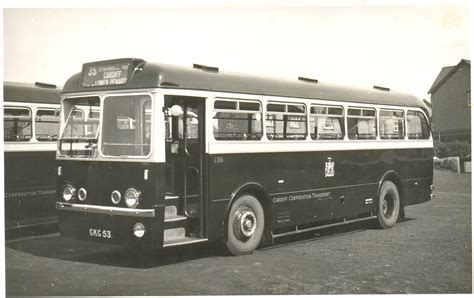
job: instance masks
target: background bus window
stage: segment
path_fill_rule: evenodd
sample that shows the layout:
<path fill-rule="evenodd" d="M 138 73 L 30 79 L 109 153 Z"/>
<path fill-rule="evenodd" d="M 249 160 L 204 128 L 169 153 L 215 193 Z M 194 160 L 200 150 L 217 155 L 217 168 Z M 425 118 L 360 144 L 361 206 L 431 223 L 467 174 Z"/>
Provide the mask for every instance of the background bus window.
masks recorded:
<path fill-rule="evenodd" d="M 380 139 L 404 139 L 404 120 L 403 111 L 385 110 L 380 110 L 379 117 L 379 121 Z"/>
<path fill-rule="evenodd" d="M 342 107 L 320 106 L 311 106 L 310 115 L 310 135 L 313 140 L 320 140 L 333 139 L 340 140 L 344 138 L 344 122 L 343 111 Z"/>
<path fill-rule="evenodd" d="M 305 106 L 301 104 L 291 104 L 269 103 L 267 106 L 266 122 L 267 138 L 270 140 L 283 140 L 287 139 L 298 140 L 305 140 L 307 133 L 307 120 L 305 110 Z"/>
<path fill-rule="evenodd" d="M 39 109 L 36 111 L 35 122 L 35 136 L 38 141 L 56 141 L 58 137 L 59 127 L 59 109 Z"/>
<path fill-rule="evenodd" d="M 32 125 L 31 110 L 27 108 L 4 108 L 4 141 L 9 142 L 16 142 L 29 141 L 32 137 Z"/>
<path fill-rule="evenodd" d="M 430 132 L 429 129 L 428 123 L 426 119 L 422 113 L 417 111 L 408 111 L 407 114 L 407 121 L 408 125 L 407 130 L 409 139 L 429 139 Z"/>
<path fill-rule="evenodd" d="M 260 102 L 217 100 L 214 104 L 213 131 L 216 140 L 260 140 L 262 136 L 261 106 Z"/>
<path fill-rule="evenodd" d="M 376 124 L 375 109 L 349 108 L 348 111 L 347 121 L 348 129 L 348 135 L 349 139 L 376 139 Z"/>

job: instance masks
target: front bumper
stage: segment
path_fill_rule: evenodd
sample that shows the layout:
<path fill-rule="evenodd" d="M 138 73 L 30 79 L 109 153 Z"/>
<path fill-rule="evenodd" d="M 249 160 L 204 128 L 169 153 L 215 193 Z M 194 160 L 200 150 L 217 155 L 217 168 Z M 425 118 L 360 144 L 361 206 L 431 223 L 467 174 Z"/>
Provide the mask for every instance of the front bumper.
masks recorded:
<path fill-rule="evenodd" d="M 123 208 L 108 206 L 101 206 L 56 202 L 56 208 L 58 211 L 60 232 L 62 236 L 71 237 L 82 240 L 130 246 L 138 246 L 144 248 L 156 248 L 162 246 L 162 229 L 159 224 L 160 220 L 156 216 L 159 209 L 137 209 Z M 144 236 L 140 238 L 136 237 L 133 232 L 133 228 L 136 223 L 140 223 L 144 225 L 146 230 Z"/>

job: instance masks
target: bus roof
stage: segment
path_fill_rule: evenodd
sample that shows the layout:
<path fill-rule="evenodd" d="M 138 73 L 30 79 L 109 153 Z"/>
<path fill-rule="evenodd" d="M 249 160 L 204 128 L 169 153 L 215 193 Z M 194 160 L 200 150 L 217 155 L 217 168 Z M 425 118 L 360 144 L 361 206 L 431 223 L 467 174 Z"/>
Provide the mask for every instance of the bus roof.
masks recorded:
<path fill-rule="evenodd" d="M 60 97 L 61 89 L 54 85 L 42 83 L 36 83 L 32 84 L 30 83 L 10 82 L 4 81 L 4 91 L 3 102 L 30 102 L 37 103 L 60 104 Z"/>
<path fill-rule="evenodd" d="M 80 72 L 71 77 L 64 86 L 63 93 L 69 93 L 89 91 L 98 91 L 124 89 L 164 88 L 198 90 L 275 96 L 312 99 L 337 100 L 359 103 L 380 104 L 426 108 L 422 100 L 410 94 L 392 91 L 387 88 L 377 87 L 365 89 L 361 88 L 318 82 L 317 80 L 305 79 L 286 80 L 279 78 L 273 78 L 219 71 L 217 68 L 201 66 L 187 67 L 153 63 L 148 63 L 143 60 L 131 58 L 129 59 L 119 59 L 89 63 L 85 64 L 83 69 L 91 65 L 109 65 L 127 61 L 131 62 L 131 69 L 126 83 L 122 85 L 83 87 L 82 76 Z"/>

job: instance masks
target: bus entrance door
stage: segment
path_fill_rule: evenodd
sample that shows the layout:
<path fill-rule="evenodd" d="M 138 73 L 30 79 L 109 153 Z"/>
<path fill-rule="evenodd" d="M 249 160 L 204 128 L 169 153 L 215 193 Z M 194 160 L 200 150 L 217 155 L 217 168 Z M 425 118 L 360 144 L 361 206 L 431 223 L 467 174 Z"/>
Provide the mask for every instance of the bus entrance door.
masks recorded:
<path fill-rule="evenodd" d="M 169 171 L 170 187 L 166 196 L 164 241 L 164 245 L 175 245 L 188 242 L 194 242 L 205 237 L 204 225 L 203 178 L 204 126 L 204 98 L 172 96 L 166 98 L 168 117 L 169 136 L 167 142 L 167 162 Z"/>

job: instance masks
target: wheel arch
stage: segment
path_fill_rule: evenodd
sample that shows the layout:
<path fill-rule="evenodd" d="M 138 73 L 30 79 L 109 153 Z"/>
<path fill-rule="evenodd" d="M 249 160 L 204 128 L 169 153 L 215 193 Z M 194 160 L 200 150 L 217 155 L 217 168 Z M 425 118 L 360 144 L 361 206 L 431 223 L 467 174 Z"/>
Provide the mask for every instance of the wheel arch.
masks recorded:
<path fill-rule="evenodd" d="M 379 181 L 378 185 L 377 194 L 380 194 L 380 192 L 382 185 L 384 181 L 390 181 L 396 185 L 399 194 L 400 200 L 400 217 L 404 217 L 405 195 L 405 193 L 402 185 L 402 181 L 399 174 L 395 171 L 393 170 L 389 170 L 383 174 L 381 179 Z"/>
<path fill-rule="evenodd" d="M 265 231 L 271 226 L 271 206 L 268 193 L 262 185 L 258 183 L 254 182 L 249 182 L 239 186 L 232 192 L 231 197 L 226 207 L 225 218 L 223 227 L 223 240 L 225 241 L 227 238 L 227 226 L 229 217 L 229 213 L 233 203 L 241 196 L 247 194 L 254 196 L 258 200 L 262 207 L 264 211 L 265 223 Z"/>

